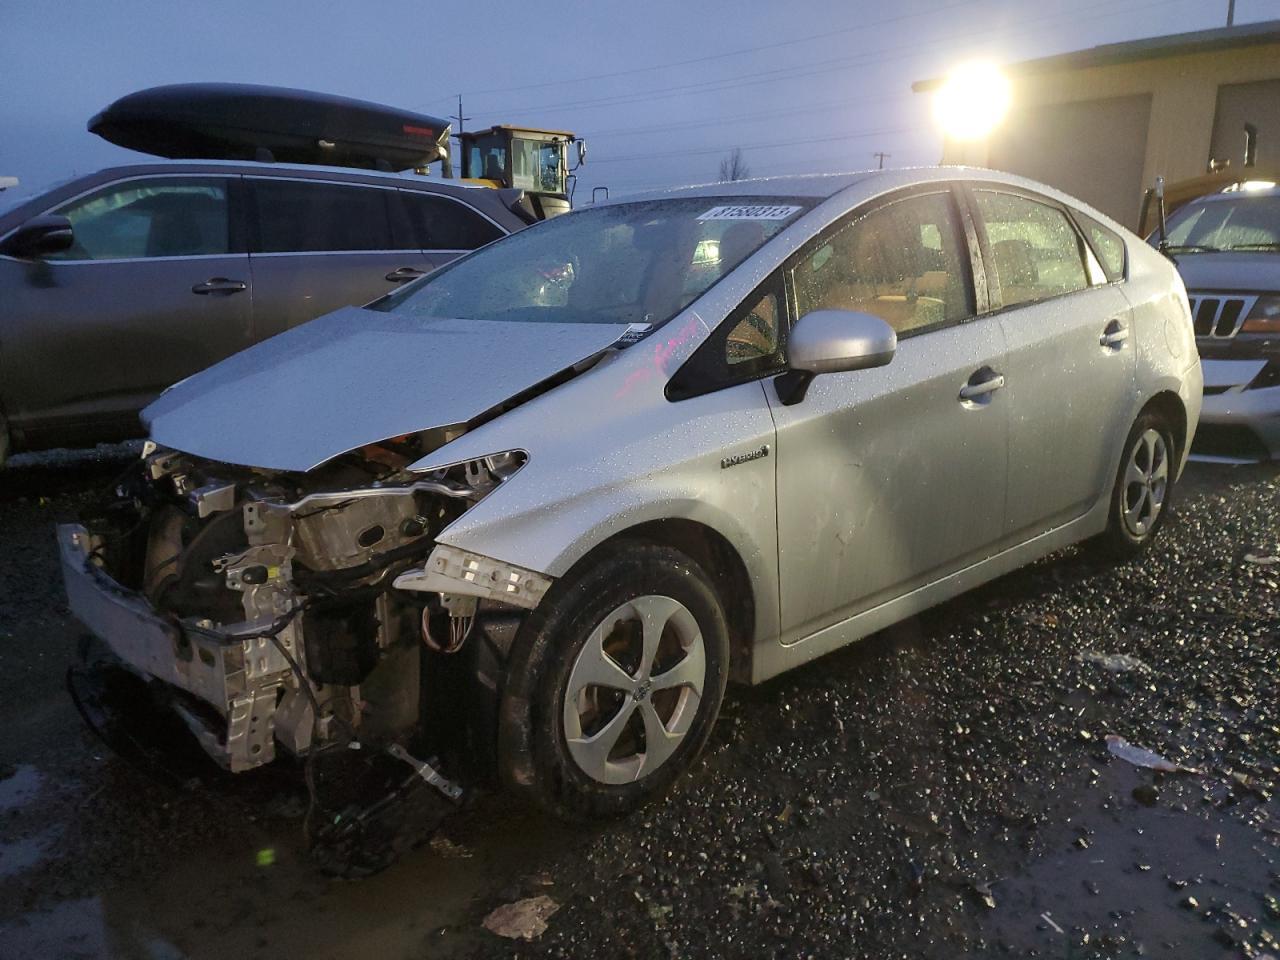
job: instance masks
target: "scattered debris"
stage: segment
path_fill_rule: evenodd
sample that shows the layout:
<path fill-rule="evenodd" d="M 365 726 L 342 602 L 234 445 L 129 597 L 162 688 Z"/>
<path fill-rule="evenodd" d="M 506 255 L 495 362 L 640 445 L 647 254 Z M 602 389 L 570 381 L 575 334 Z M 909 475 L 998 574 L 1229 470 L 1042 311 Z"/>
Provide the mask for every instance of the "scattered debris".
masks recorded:
<path fill-rule="evenodd" d="M 1151 669 L 1145 662 L 1138 658 L 1127 654 L 1110 654 L 1093 651 L 1085 651 L 1080 654 L 1082 660 L 1099 665 L 1109 672 L 1118 673 L 1125 673 L 1137 671 L 1146 672 Z"/>
<path fill-rule="evenodd" d="M 559 905 L 545 894 L 499 906 L 483 919 L 483 926 L 496 935 L 510 939 L 534 940 L 547 930 L 546 920 L 559 909 Z"/>
<path fill-rule="evenodd" d="M 1131 744 L 1121 736 L 1109 734 L 1105 737 L 1110 753 L 1136 766 L 1168 773 L 1185 773 L 1200 774 L 1200 770 L 1172 762 L 1153 752 Z"/>
<path fill-rule="evenodd" d="M 1141 784 L 1133 789 L 1132 794 L 1133 798 L 1139 803 L 1145 806 L 1155 806 L 1158 801 L 1159 793 L 1157 789 L 1151 784 Z"/>
<path fill-rule="evenodd" d="M 1045 921 L 1051 928 L 1059 934 L 1065 934 L 1064 929 L 1057 924 L 1051 917 L 1050 913 L 1046 911 L 1041 914 L 1041 919 Z"/>
<path fill-rule="evenodd" d="M 468 848 L 455 843 L 445 836 L 438 834 L 431 838 L 429 845 L 430 849 L 437 855 L 445 859 L 468 859 L 474 857 L 474 852 Z"/>
<path fill-rule="evenodd" d="M 975 881 L 970 884 L 970 888 L 977 900 L 989 909 L 995 910 L 996 906 L 996 902 L 992 892 L 990 882 L 979 882 Z"/>

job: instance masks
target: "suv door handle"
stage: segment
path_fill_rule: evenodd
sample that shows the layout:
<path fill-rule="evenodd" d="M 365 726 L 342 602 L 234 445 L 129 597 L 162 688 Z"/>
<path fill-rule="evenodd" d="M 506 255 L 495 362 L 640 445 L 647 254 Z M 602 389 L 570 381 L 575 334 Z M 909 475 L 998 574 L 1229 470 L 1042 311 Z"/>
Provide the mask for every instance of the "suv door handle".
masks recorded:
<path fill-rule="evenodd" d="M 1120 319 L 1113 319 L 1106 326 L 1099 339 L 1100 346 L 1119 349 L 1128 338 L 1130 333 L 1129 328 Z"/>
<path fill-rule="evenodd" d="M 192 293 L 201 295 L 220 294 L 230 294 L 247 290 L 247 284 L 242 281 L 232 280 L 221 277 L 216 277 L 202 283 L 197 283 L 191 288 Z"/>
<path fill-rule="evenodd" d="M 388 281 L 396 283 L 406 282 L 425 275 L 428 271 L 406 266 L 398 268 L 386 274 L 384 278 Z"/>
<path fill-rule="evenodd" d="M 963 402 L 978 401 L 1005 386 L 1005 376 L 985 367 L 974 373 L 966 384 L 959 392 L 959 400 Z"/>

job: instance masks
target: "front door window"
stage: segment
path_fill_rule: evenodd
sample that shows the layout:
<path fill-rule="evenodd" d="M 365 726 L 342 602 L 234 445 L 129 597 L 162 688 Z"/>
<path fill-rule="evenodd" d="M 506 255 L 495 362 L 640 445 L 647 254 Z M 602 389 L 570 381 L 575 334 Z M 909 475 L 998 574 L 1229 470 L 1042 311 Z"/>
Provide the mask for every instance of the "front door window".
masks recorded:
<path fill-rule="evenodd" d="M 218 179 L 156 179 L 123 182 L 70 202 L 54 212 L 68 218 L 73 226 L 74 244 L 67 250 L 48 255 L 45 259 L 67 261 L 104 260 L 221 255 L 229 251 L 229 213 L 225 181 Z"/>

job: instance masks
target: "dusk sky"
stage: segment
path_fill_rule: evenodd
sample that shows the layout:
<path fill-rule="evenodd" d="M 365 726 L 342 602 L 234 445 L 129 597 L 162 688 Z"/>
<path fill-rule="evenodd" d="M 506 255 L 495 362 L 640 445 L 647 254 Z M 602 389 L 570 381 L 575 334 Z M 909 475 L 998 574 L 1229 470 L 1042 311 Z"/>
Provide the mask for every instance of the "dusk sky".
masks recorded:
<path fill-rule="evenodd" d="M 274 2 L 27 2 L 0 0 L 0 175 L 19 176 L 25 188 L 139 157 L 85 132 L 88 118 L 119 96 L 144 87 L 176 82 L 230 81 L 298 87 L 372 100 L 443 116 L 454 113 L 461 91 L 469 129 L 507 121 L 573 130 L 589 140 L 589 162 L 580 172 L 578 200 L 605 184 L 617 195 L 644 188 L 714 180 L 721 156 L 740 145 L 752 175 L 859 169 L 874 165 L 873 151 L 886 151 L 889 166 L 937 163 L 941 147 L 925 96 L 911 94 L 910 83 L 977 56 L 1009 62 L 1116 41 L 1225 25 L 1227 0 L 903 0 L 897 3 L 774 2 L 600 2 L 447 4 L 418 0 L 314 5 Z M 1237 23 L 1280 17 L 1280 0 L 1237 0 Z"/>

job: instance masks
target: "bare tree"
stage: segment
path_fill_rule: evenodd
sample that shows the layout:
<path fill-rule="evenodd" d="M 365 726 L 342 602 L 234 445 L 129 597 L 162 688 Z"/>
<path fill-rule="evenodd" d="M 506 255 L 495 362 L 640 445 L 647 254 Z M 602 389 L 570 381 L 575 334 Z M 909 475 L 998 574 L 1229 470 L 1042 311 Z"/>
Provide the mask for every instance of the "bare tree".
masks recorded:
<path fill-rule="evenodd" d="M 731 153 L 720 161 L 719 172 L 719 182 L 744 180 L 750 176 L 750 170 L 745 161 L 741 148 L 735 147 Z"/>

